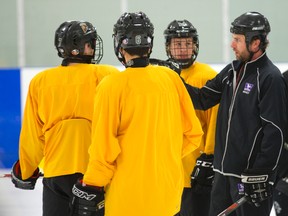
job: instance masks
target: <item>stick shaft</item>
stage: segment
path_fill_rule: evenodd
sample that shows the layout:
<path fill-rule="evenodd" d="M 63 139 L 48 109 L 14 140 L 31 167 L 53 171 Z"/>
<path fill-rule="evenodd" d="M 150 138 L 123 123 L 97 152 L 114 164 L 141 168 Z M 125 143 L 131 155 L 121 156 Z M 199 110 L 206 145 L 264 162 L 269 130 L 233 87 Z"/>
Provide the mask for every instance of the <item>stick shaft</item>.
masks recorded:
<path fill-rule="evenodd" d="M 11 174 L 0 174 L 0 178 L 11 178 Z"/>
<path fill-rule="evenodd" d="M 0 174 L 0 178 L 10 178 L 13 176 L 9 173 L 10 174 L 7 173 L 5 174 Z M 43 177 L 45 175 L 42 173 L 41 172 L 39 177 Z"/>
<path fill-rule="evenodd" d="M 226 216 L 233 212 L 234 211 L 239 207 L 244 204 L 247 200 L 248 199 L 244 196 L 238 200 L 231 205 L 219 214 L 216 216 Z"/>

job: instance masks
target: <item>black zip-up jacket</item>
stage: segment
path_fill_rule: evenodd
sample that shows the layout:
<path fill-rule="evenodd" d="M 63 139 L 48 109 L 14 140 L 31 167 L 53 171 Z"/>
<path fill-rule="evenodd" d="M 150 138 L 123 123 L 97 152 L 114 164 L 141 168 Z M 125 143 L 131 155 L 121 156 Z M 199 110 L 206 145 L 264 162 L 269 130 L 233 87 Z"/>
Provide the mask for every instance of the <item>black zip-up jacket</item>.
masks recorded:
<path fill-rule="evenodd" d="M 234 61 L 228 65 L 213 79 L 207 82 L 205 86 L 200 89 L 186 85 L 188 91 L 193 101 L 195 109 L 200 109 L 205 110 L 219 103 L 220 102 L 217 121 L 215 151 L 214 154 L 214 170 L 227 176 L 233 176 L 241 178 L 241 175 L 245 169 L 263 169 L 269 172 L 275 171 L 278 164 L 282 149 L 285 134 L 287 109 L 287 97 L 286 88 L 282 74 L 279 70 L 269 59 L 264 52 L 258 59 L 248 62 L 243 65 L 240 61 Z M 242 65 L 244 70 L 236 88 L 236 71 L 239 71 Z"/>

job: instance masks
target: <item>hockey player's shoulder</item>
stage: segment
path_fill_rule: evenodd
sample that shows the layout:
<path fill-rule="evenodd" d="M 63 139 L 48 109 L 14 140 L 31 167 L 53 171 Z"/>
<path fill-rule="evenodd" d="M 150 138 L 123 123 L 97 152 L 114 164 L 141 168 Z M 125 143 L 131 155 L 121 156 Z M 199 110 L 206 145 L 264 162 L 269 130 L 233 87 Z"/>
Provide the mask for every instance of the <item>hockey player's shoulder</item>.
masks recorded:
<path fill-rule="evenodd" d="M 60 67 L 62 66 L 57 66 L 59 67 L 47 68 L 46 68 L 41 71 L 36 71 L 35 74 L 31 80 L 31 82 L 39 82 L 47 76 L 51 75 L 49 74 L 57 73 L 55 74 L 59 73 L 60 69 L 61 71 Z"/>
<path fill-rule="evenodd" d="M 119 71 L 121 70 L 116 67 L 111 65 L 105 64 L 98 64 L 96 65 L 95 65 L 97 69 L 102 70 L 104 70 L 112 73 L 116 73 L 121 72 Z"/>

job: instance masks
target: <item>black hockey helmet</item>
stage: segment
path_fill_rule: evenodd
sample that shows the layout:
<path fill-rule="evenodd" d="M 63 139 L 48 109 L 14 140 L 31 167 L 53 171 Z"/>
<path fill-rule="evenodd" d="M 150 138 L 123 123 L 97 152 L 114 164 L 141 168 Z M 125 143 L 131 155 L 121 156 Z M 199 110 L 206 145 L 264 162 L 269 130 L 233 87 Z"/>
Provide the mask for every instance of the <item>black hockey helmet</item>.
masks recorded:
<path fill-rule="evenodd" d="M 149 48 L 148 54 L 148 58 L 152 52 L 153 42 L 154 27 L 150 20 L 145 13 L 141 12 L 131 13 L 124 12 L 126 13 L 122 14 L 114 26 L 113 30 L 114 46 L 114 51 L 119 61 L 125 66 L 125 60 L 123 56 L 120 51 L 120 47 L 126 50 L 130 49 L 141 48 Z"/>
<path fill-rule="evenodd" d="M 173 20 L 164 31 L 165 42 L 166 52 L 168 58 L 173 58 L 171 55 L 170 47 L 170 43 L 172 38 L 188 38 L 192 37 L 194 45 L 193 51 L 193 55 L 188 59 L 177 60 L 180 64 L 182 68 L 188 68 L 196 60 L 199 50 L 199 40 L 197 30 L 189 21 L 185 20 Z"/>
<path fill-rule="evenodd" d="M 260 49 L 265 50 L 268 43 L 267 36 L 268 34 L 271 30 L 270 25 L 266 17 L 265 17 L 261 14 L 257 12 L 246 12 L 235 19 L 231 24 L 230 32 L 234 34 L 241 34 L 245 36 L 245 38 L 247 49 L 252 40 L 256 39 L 254 38 L 259 38 L 261 42 Z"/>
<path fill-rule="evenodd" d="M 58 56 L 65 59 L 69 59 L 70 62 L 74 62 L 99 63 L 103 56 L 103 42 L 101 38 L 97 33 L 96 28 L 90 23 L 86 21 L 66 21 L 60 25 L 57 29 L 55 33 L 55 38 L 54 43 L 56 48 L 58 52 Z M 94 52 L 93 56 L 84 55 L 85 43 L 89 43 Z"/>

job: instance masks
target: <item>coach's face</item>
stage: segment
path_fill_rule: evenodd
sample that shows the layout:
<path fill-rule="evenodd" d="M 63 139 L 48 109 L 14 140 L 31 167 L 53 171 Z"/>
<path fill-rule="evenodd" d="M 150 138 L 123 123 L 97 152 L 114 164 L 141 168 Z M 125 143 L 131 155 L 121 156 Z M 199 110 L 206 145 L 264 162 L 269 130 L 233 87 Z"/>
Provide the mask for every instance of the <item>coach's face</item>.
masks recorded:
<path fill-rule="evenodd" d="M 245 40 L 245 36 L 240 34 L 232 34 L 231 48 L 232 48 L 235 54 L 236 59 L 244 62 L 248 60 L 250 55 L 247 49 Z"/>

